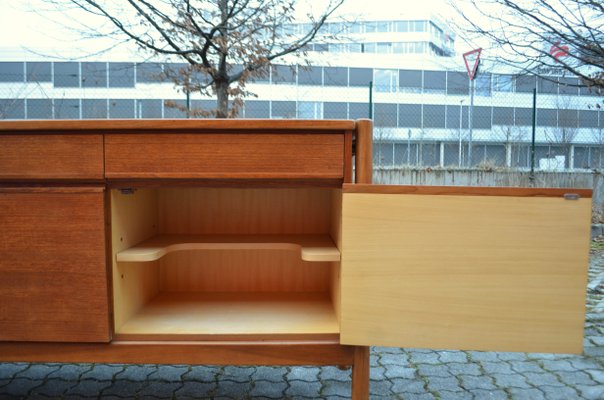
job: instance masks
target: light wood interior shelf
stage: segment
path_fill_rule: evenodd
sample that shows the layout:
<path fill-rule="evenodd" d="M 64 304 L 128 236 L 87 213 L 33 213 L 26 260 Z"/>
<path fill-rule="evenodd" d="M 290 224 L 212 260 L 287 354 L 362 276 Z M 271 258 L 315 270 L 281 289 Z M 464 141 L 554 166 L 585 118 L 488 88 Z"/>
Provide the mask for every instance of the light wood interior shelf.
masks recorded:
<path fill-rule="evenodd" d="M 287 250 L 300 251 L 302 260 L 314 262 L 340 261 L 340 252 L 333 242 L 329 235 L 160 235 L 145 241 L 135 246 L 117 253 L 117 262 L 145 262 L 157 260 L 171 252 L 187 250 Z"/>
<path fill-rule="evenodd" d="M 279 292 L 257 293 L 221 293 L 163 292 L 146 304 L 116 331 L 121 339 L 181 339 L 185 336 L 207 339 L 218 335 L 219 339 L 239 337 L 245 339 L 260 335 L 264 338 L 313 335 L 337 335 L 339 331 L 339 324 L 330 298 L 328 293 L 295 293 Z"/>

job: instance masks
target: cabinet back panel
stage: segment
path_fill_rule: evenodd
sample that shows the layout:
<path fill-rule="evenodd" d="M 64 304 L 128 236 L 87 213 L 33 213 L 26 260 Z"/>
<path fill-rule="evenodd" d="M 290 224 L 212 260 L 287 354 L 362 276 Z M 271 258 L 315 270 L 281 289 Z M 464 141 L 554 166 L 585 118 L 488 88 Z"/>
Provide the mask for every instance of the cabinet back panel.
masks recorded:
<path fill-rule="evenodd" d="M 218 250 L 210 251 L 187 251 L 171 253 L 161 258 L 161 290 L 171 292 L 284 292 L 328 292 L 329 288 L 330 270 L 328 262 L 305 262 L 300 260 L 299 252 L 278 250 L 244 250 L 240 251 Z"/>
<path fill-rule="evenodd" d="M 159 229 L 162 234 L 327 234 L 330 230 L 331 189 L 306 188 L 286 189 L 188 188 L 180 189 L 164 189 L 159 192 Z"/>

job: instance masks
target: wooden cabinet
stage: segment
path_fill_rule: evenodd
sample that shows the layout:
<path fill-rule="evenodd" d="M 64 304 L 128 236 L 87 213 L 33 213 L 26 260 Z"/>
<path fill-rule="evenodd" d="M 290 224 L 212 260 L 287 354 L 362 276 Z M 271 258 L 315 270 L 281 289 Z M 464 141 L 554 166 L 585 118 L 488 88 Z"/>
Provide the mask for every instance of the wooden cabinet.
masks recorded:
<path fill-rule="evenodd" d="M 15 139 L 53 155 L 66 151 L 61 145 L 63 134 L 86 144 L 81 173 L 50 175 L 14 162 L 0 163 L 0 221 L 3 225 L 0 267 L 0 355 L 4 360 L 237 364 L 328 364 L 353 366 L 353 399 L 368 397 L 368 345 L 511 351 L 581 352 L 591 203 L 589 190 L 404 187 L 371 185 L 371 125 L 369 121 L 184 121 L 0 122 L 0 137 L 26 158 L 29 152 L 10 141 Z M 98 182 L 97 143 L 100 136 L 103 144 L 102 182 Z M 356 183 L 352 184 L 353 135 L 356 139 Z M 57 189 L 57 179 L 67 187 Z M 18 184 L 29 189 L 10 188 Z"/>

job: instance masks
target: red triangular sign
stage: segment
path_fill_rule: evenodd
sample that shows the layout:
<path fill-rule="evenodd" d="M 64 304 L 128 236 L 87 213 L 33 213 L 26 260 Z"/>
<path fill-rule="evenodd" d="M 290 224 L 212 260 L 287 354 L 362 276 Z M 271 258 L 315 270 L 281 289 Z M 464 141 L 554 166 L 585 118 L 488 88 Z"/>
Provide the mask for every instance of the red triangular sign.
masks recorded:
<path fill-rule="evenodd" d="M 468 74 L 470 80 L 473 80 L 475 76 L 479 62 L 482 48 L 476 49 L 463 54 L 465 64 Z"/>

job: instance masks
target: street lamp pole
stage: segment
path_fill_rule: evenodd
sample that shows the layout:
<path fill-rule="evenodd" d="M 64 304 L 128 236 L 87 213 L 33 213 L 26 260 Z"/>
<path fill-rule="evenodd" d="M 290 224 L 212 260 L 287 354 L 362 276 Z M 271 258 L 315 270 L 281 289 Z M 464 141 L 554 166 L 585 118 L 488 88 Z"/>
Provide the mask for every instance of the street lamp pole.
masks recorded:
<path fill-rule="evenodd" d="M 460 102 L 459 124 L 459 137 L 458 162 L 458 166 L 461 167 L 462 165 L 462 114 L 463 104 L 464 100 L 462 99 Z"/>

